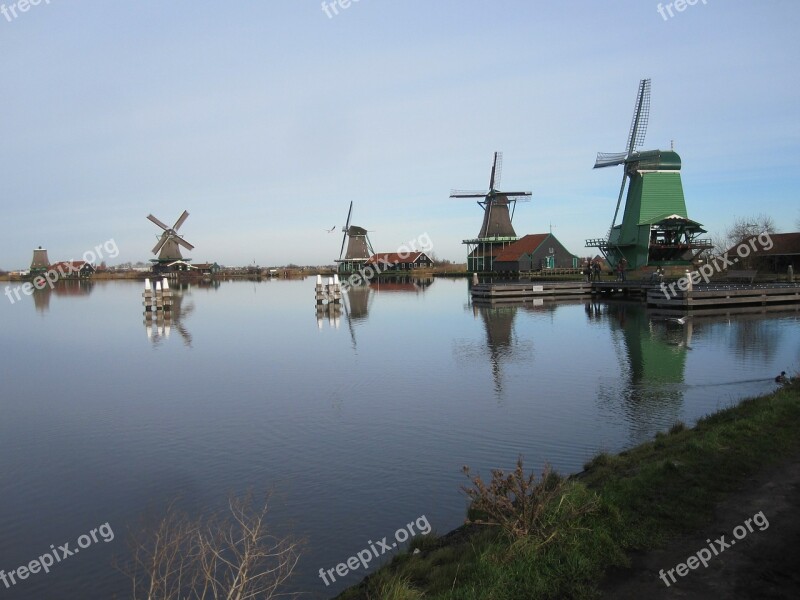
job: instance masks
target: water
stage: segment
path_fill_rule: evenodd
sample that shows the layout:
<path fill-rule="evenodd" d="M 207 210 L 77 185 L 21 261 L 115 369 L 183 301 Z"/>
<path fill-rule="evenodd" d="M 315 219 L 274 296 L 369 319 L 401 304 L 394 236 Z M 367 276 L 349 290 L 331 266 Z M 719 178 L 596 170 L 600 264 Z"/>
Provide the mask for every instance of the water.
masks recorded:
<path fill-rule="evenodd" d="M 127 579 L 113 565 L 125 561 L 127 530 L 175 499 L 188 510 L 224 507 L 229 493 L 273 491 L 271 515 L 277 530 L 302 536 L 308 541 L 293 584 L 310 598 L 326 598 L 361 579 L 360 570 L 327 587 L 318 576 L 367 546 L 424 515 L 439 534 L 464 522 L 463 464 L 485 474 L 490 468 L 511 466 L 521 453 L 530 468 L 549 462 L 562 473 L 576 472 L 598 450 L 614 452 L 652 437 L 680 419 L 690 424 L 703 415 L 774 388 L 774 375 L 800 367 L 800 319 L 797 311 L 748 317 L 695 319 L 688 327 L 650 317 L 639 304 L 570 303 L 485 309 L 471 306 L 465 280 L 438 279 L 427 284 L 387 284 L 353 292 L 337 326 L 325 318 L 318 324 L 313 305 L 313 280 L 230 283 L 181 290 L 168 338 L 155 330 L 149 339 L 142 315 L 140 282 L 104 282 L 40 292 L 17 303 L 0 302 L 3 333 L 2 388 L 0 405 L 0 568 L 7 572 L 47 552 L 108 522 L 115 539 L 95 543 L 51 568 L 6 589 L 0 581 L 0 598 L 78 600 L 128 597 Z"/>

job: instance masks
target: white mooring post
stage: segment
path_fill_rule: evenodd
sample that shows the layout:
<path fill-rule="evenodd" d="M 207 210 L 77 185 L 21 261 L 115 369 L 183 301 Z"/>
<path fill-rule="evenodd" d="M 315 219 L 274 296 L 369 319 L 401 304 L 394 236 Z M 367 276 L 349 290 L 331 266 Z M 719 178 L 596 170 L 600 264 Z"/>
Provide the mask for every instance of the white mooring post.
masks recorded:
<path fill-rule="evenodd" d="M 474 286 L 479 284 L 479 281 L 477 272 L 474 272 L 472 276 L 472 285 Z"/>
<path fill-rule="evenodd" d="M 341 292 L 340 283 L 339 279 L 338 274 L 334 274 L 333 279 L 333 297 L 328 300 L 338 305 L 341 301 Z"/>
<path fill-rule="evenodd" d="M 151 285 L 150 279 L 146 278 L 144 281 L 143 303 L 146 312 L 152 310 L 153 300 L 153 291 Z"/>
<path fill-rule="evenodd" d="M 321 275 L 317 275 L 315 289 L 315 296 L 317 305 L 323 305 L 325 298 L 325 296 L 323 288 L 322 279 Z"/>
<path fill-rule="evenodd" d="M 693 288 L 693 284 L 691 274 L 688 268 L 685 272 L 685 276 L 687 281 L 686 286 L 686 291 L 688 292 L 692 292 Z"/>
<path fill-rule="evenodd" d="M 156 310 L 161 310 L 163 307 L 163 297 L 161 285 L 161 281 L 155 281 L 155 304 Z"/>
<path fill-rule="evenodd" d="M 167 311 L 171 310 L 172 302 L 172 291 L 169 286 L 168 279 L 163 277 L 162 284 L 162 298 L 163 310 Z"/>
<path fill-rule="evenodd" d="M 787 271 L 787 278 L 789 283 L 794 283 L 794 274 L 793 265 L 789 264 Z"/>

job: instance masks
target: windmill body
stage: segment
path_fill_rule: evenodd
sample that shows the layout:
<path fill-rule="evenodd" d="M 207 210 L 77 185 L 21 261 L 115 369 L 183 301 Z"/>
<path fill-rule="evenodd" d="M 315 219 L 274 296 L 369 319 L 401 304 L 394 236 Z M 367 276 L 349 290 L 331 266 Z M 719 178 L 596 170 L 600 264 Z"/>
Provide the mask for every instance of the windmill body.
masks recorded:
<path fill-rule="evenodd" d="M 517 202 L 529 201 L 532 192 L 502 192 L 496 189 L 500 182 L 502 167 L 502 153 L 495 152 L 488 191 L 452 191 L 450 198 L 474 198 L 484 212 L 483 222 L 477 238 L 462 240 L 467 246 L 467 267 L 470 272 L 488 272 L 492 270 L 495 257 L 507 246 L 517 241 L 518 237 L 512 224 L 514 210 Z"/>
<path fill-rule="evenodd" d="M 650 104 L 650 79 L 640 81 L 626 152 L 609 154 L 599 153 L 594 168 L 604 168 L 623 165 L 623 177 L 612 223 L 606 238 L 588 239 L 585 246 L 598 248 L 613 268 L 625 258 L 630 269 L 648 266 L 688 265 L 700 252 L 712 246 L 709 239 L 700 239 L 701 234 L 706 233 L 701 224 L 688 217 L 680 173 L 681 157 L 674 151 L 654 150 L 642 151 L 638 149 L 643 143 L 649 118 Z M 620 224 L 616 223 L 623 196 L 625 194 L 625 206 Z"/>
<path fill-rule="evenodd" d="M 47 251 L 40 246 L 36 249 L 34 249 L 32 261 L 30 267 L 30 272 L 33 274 L 38 273 L 42 273 L 48 270 L 50 263 Z"/>
<path fill-rule="evenodd" d="M 338 264 L 338 272 L 341 274 L 353 273 L 363 269 L 367 262 L 374 253 L 371 243 L 369 239 L 367 230 L 361 227 L 349 224 L 352 214 L 353 203 L 351 201 L 345 226 L 342 228 L 343 234 L 342 244 L 339 257 L 335 262 Z"/>

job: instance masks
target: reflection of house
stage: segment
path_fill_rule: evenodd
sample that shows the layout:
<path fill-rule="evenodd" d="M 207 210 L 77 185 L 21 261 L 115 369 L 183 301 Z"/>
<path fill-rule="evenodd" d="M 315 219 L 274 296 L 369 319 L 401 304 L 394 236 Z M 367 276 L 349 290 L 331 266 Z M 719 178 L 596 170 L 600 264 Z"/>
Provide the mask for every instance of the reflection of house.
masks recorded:
<path fill-rule="evenodd" d="M 408 252 L 406 253 L 385 253 L 373 254 L 366 262 L 367 266 L 376 266 L 382 271 L 414 270 L 433 267 L 433 261 L 423 252 Z"/>
<path fill-rule="evenodd" d="M 579 259 L 565 248 L 552 234 L 543 233 L 541 234 L 529 234 L 502 249 L 494 259 L 493 271 L 502 272 L 538 271 L 557 268 L 578 268 Z"/>
<path fill-rule="evenodd" d="M 378 292 L 411 292 L 415 293 L 424 292 L 434 281 L 433 276 L 423 277 L 401 275 L 396 277 L 376 279 L 370 283 L 370 287 Z"/>
<path fill-rule="evenodd" d="M 60 278 L 84 278 L 89 277 L 95 273 L 95 268 L 90 263 L 83 261 L 62 261 L 57 263 L 50 265 L 48 270 L 58 273 Z"/>

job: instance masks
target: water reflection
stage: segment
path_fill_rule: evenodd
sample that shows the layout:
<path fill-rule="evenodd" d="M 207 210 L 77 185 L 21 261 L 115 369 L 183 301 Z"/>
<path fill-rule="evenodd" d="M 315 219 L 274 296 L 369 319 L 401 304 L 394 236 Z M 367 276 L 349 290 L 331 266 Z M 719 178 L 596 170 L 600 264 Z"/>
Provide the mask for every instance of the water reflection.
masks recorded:
<path fill-rule="evenodd" d="M 389 292 L 424 293 L 434 282 L 434 277 L 429 277 L 400 276 L 384 279 L 377 279 L 369 283 L 369 287 L 377 292 Z"/>
<path fill-rule="evenodd" d="M 91 280 L 83 279 L 63 279 L 55 282 L 52 288 L 48 285 L 40 290 L 34 288 L 32 295 L 35 308 L 37 312 L 44 313 L 48 312 L 50 308 L 51 295 L 62 297 L 84 297 L 90 295 L 95 284 Z"/>
<path fill-rule="evenodd" d="M 348 328 L 351 338 L 353 351 L 357 349 L 357 343 L 355 331 L 359 323 L 367 320 L 372 299 L 371 294 L 372 288 L 368 285 L 350 286 L 343 295 L 342 302 L 345 312 Z"/>
<path fill-rule="evenodd" d="M 693 333 L 692 319 L 688 319 L 683 323 L 663 318 L 651 318 L 643 305 L 620 302 L 606 304 L 601 314 L 610 327 L 613 341 L 621 368 L 621 385 L 601 386 L 599 397 L 601 403 L 620 403 L 631 426 L 648 431 L 653 421 L 677 421 L 681 412 L 684 396 L 684 382 L 687 358 Z"/>
<path fill-rule="evenodd" d="M 172 296 L 172 303 L 171 310 L 143 310 L 144 320 L 143 320 L 148 340 L 157 347 L 169 339 L 172 326 L 177 331 L 185 346 L 192 347 L 192 337 L 184 322 L 195 310 L 195 304 L 191 298 L 192 290 L 192 285 L 188 283 L 176 283 L 171 284 Z M 218 281 L 216 286 L 203 286 L 216 290 L 219 286 Z"/>

